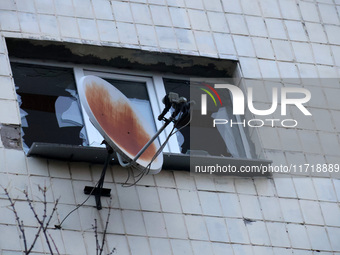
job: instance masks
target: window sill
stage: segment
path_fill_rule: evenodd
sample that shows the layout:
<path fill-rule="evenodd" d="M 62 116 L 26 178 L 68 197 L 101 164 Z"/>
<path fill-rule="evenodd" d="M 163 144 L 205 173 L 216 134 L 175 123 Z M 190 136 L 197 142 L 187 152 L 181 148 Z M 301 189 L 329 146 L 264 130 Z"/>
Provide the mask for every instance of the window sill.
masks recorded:
<path fill-rule="evenodd" d="M 85 162 L 97 164 L 103 164 L 105 160 L 107 153 L 106 149 L 100 147 L 80 146 L 60 144 L 44 143 L 33 143 L 26 156 L 39 157 L 61 160 L 76 162 Z M 192 156 L 181 154 L 167 153 L 163 153 L 164 159 L 163 170 L 173 170 L 190 171 L 190 162 L 196 165 L 216 165 L 225 166 L 230 164 L 238 169 L 242 166 L 253 166 L 268 165 L 272 163 L 270 160 L 258 159 L 248 159 L 228 158 L 212 156 Z M 258 176 L 269 176 L 269 173 L 265 175 L 258 173 L 251 173 L 247 174 L 242 174 L 243 177 Z M 117 160 L 113 160 L 111 164 L 118 164 Z M 229 174 L 232 175 L 241 175 L 239 174 Z"/>

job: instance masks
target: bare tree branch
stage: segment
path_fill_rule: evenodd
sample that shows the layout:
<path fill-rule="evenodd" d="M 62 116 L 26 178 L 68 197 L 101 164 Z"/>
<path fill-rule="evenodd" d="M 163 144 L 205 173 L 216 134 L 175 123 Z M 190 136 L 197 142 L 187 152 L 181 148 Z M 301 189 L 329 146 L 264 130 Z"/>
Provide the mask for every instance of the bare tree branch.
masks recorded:
<path fill-rule="evenodd" d="M 108 209 L 109 207 L 108 212 L 106 223 L 105 226 L 103 233 L 103 237 L 101 246 L 99 255 L 101 255 L 103 251 L 105 243 L 107 231 L 109 223 L 110 215 L 111 215 L 111 211 L 112 197 L 110 197 L 110 199 Z"/>
<path fill-rule="evenodd" d="M 52 237 L 47 232 L 48 227 L 51 220 L 56 210 L 59 200 L 57 199 L 52 210 L 51 214 L 47 217 L 47 201 L 46 194 L 47 190 L 46 186 L 42 188 L 38 186 L 43 195 L 43 208 L 44 206 L 42 218 L 39 217 L 37 212 L 33 205 L 33 201 L 29 197 L 28 192 L 24 189 L 23 194 L 25 195 L 26 201 L 35 218 L 39 225 L 39 226 L 32 242 L 28 249 L 27 238 L 24 227 L 24 222 L 21 220 L 15 207 L 15 203 L 9 194 L 8 190 L 1 186 L 5 192 L 6 196 L 10 203 L 10 208 L 13 212 L 20 231 L 21 233 L 24 245 L 24 254 L 28 255 L 31 253 L 42 231 L 43 232 L 48 248 L 49 248 L 50 254 L 54 255 L 51 243 L 51 240 L 58 255 L 59 252 Z M 47 221 L 46 223 L 46 219 L 48 219 Z"/>
<path fill-rule="evenodd" d="M 22 236 L 23 241 L 24 245 L 24 254 L 27 255 L 31 253 L 41 233 L 43 233 L 45 240 L 49 250 L 50 254 L 53 255 L 53 248 L 56 252 L 56 254 L 60 255 L 58 248 L 54 240 L 48 231 L 48 228 L 55 213 L 59 202 L 59 199 L 56 200 L 52 209 L 52 210 L 48 216 L 48 210 L 47 195 L 46 197 L 47 189 L 45 185 L 43 189 L 38 185 L 39 190 L 43 195 L 43 215 L 39 216 L 36 209 L 33 205 L 33 200 L 30 199 L 27 191 L 25 189 L 23 192 L 29 207 L 39 225 L 37 231 L 31 244 L 29 248 L 27 242 L 27 237 L 25 232 L 24 223 L 20 218 L 16 209 L 15 205 L 15 201 L 11 198 L 7 189 L 1 186 L 0 186 L 5 192 L 6 196 L 10 203 L 10 210 L 13 211 L 15 218 Z M 92 225 L 94 231 L 96 243 L 96 255 L 101 255 L 103 254 L 109 222 L 111 214 L 111 210 L 112 196 L 110 199 L 108 213 L 106 221 L 104 228 L 101 243 L 99 240 L 98 226 L 97 219 L 94 220 L 94 225 Z M 111 255 L 117 250 L 114 247 L 111 252 L 106 255 Z"/>
<path fill-rule="evenodd" d="M 21 221 L 19 217 L 15 207 L 15 203 L 10 196 L 8 190 L 5 188 L 1 186 L 5 192 L 6 196 L 8 199 L 10 203 L 10 205 L 15 216 L 16 221 L 18 225 L 19 229 L 22 234 L 22 238 L 24 243 L 24 249 L 25 254 L 29 254 L 28 251 L 27 245 L 27 241 L 25 233 L 23 221 Z"/>
<path fill-rule="evenodd" d="M 54 240 L 50 234 L 49 232 L 48 234 L 49 236 L 52 241 L 54 247 L 58 255 L 60 255 L 59 251 Z"/>
<path fill-rule="evenodd" d="M 40 221 L 37 214 L 36 213 L 34 208 L 32 204 L 32 201 L 29 199 L 27 191 L 23 191 L 24 194 L 26 198 L 27 203 L 28 201 L 29 206 L 35 217 L 40 225 L 33 241 L 29 249 L 28 248 L 28 253 L 26 254 L 29 254 L 32 250 L 35 244 L 36 243 L 42 229 L 42 227 L 40 223 Z"/>
<path fill-rule="evenodd" d="M 97 219 L 94 219 L 94 225 L 92 225 L 94 231 L 96 244 L 96 255 L 99 255 L 100 246 L 99 245 L 98 232 L 97 223 Z"/>
<path fill-rule="evenodd" d="M 47 231 L 47 227 L 44 224 L 45 220 L 47 217 L 47 211 L 46 192 L 46 187 L 43 189 L 40 188 L 41 192 L 42 191 L 44 199 L 43 204 L 44 204 L 44 208 L 43 219 L 41 220 L 36 212 L 35 208 L 33 206 L 32 201 L 28 196 L 28 195 L 27 191 L 23 191 L 24 194 L 31 210 L 33 212 L 34 216 L 39 224 L 40 225 L 38 231 L 38 233 L 40 233 L 42 229 L 46 242 L 46 243 L 51 254 L 53 255 L 53 253 L 52 246 L 51 246 L 49 238 L 46 232 Z M 32 247 L 33 249 L 35 242 Z"/>

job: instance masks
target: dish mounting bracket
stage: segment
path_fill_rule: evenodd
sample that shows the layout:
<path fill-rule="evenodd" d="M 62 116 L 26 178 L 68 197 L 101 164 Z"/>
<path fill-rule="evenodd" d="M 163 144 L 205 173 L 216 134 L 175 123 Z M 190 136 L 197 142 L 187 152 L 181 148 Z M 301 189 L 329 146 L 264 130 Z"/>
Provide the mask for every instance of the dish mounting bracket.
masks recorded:
<path fill-rule="evenodd" d="M 85 194 L 90 195 L 95 195 L 96 207 L 99 210 L 103 209 L 102 208 L 101 197 L 110 197 L 111 195 L 111 189 L 103 188 L 104 181 L 106 173 L 107 168 L 112 158 L 113 154 L 113 149 L 108 145 L 106 141 L 103 141 L 102 144 L 105 144 L 108 153 L 106 158 L 102 172 L 99 180 L 95 186 L 93 187 L 89 186 L 85 186 L 84 191 Z"/>

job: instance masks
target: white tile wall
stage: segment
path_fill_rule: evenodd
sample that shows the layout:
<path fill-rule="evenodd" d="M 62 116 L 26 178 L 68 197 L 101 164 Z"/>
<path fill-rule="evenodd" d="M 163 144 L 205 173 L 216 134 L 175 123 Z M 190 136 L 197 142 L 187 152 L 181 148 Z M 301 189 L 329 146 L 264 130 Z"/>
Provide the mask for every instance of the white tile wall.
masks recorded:
<path fill-rule="evenodd" d="M 158 188 L 158 192 L 160 201 L 161 203 L 162 211 L 167 212 L 177 213 L 181 213 L 182 211 L 181 206 L 178 195 L 177 190 L 173 189 L 163 188 Z"/>
<path fill-rule="evenodd" d="M 333 250 L 339 252 L 340 250 L 340 246 L 338 241 L 338 237 L 340 233 L 339 228 L 330 227 L 328 228 L 327 229 L 327 230 L 329 237 L 331 245 Z"/>
<path fill-rule="evenodd" d="M 283 216 L 286 222 L 289 222 L 302 223 L 303 221 L 302 215 L 299 203 L 297 200 L 291 199 L 280 199 L 280 203 Z"/>
<path fill-rule="evenodd" d="M 157 189 L 154 187 L 149 187 L 137 186 L 137 191 L 142 210 L 151 211 L 160 211 L 160 203 L 159 198 L 157 193 Z"/>
<path fill-rule="evenodd" d="M 332 5 L 320 4 L 318 5 L 322 21 L 324 22 L 322 23 L 326 23 L 338 25 L 340 24 L 339 17 L 337 13 L 337 11 Z"/>
<path fill-rule="evenodd" d="M 195 255 L 199 255 L 210 254 L 212 253 L 212 248 L 210 243 L 208 242 L 197 241 L 193 241 L 191 242 L 193 250 Z"/>
<path fill-rule="evenodd" d="M 233 250 L 235 255 L 248 254 L 252 255 L 254 254 L 252 248 L 252 247 L 244 245 L 234 244 L 233 246 L 232 244 Z"/>
<path fill-rule="evenodd" d="M 172 246 L 173 254 L 184 254 L 193 255 L 193 252 L 189 241 L 185 240 L 170 239 L 172 240 L 170 240 Z"/>
<path fill-rule="evenodd" d="M 215 56 L 216 48 L 213 38 L 207 36 L 211 34 L 208 32 L 198 31 L 194 31 L 195 39 L 196 39 L 197 47 L 200 53 L 200 55 L 205 56 Z"/>
<path fill-rule="evenodd" d="M 228 24 L 227 26 L 226 18 L 224 13 L 208 12 L 207 13 L 207 17 L 209 21 L 210 27 L 212 31 L 223 33 L 228 33 L 229 31 Z"/>
<path fill-rule="evenodd" d="M 92 5 L 95 16 L 98 19 L 113 20 L 113 15 L 110 2 L 103 0 L 98 0 L 96 1 L 92 1 Z"/>
<path fill-rule="evenodd" d="M 3 37 L 33 38 L 61 41 L 76 41 L 81 43 L 143 49 L 239 60 L 242 76 L 250 78 L 295 78 L 340 77 L 339 1 L 257 0 L 136 0 L 132 1 L 104 0 L 29 0 L 1 0 L 0 5 L 0 124 L 19 124 L 20 120 L 14 87 Z M 311 249 L 322 251 L 314 254 L 332 254 L 339 251 L 340 211 L 338 203 L 340 198 L 340 181 L 323 175 L 319 178 L 283 178 L 276 176 L 270 178 L 240 179 L 210 179 L 190 176 L 187 172 L 178 171 L 162 173 L 142 180 L 137 187 L 125 188 L 118 184 L 125 181 L 127 172 L 115 166 L 106 178 L 106 186 L 112 188 L 113 200 L 107 247 L 115 247 L 118 254 L 243 254 L 313 254 Z M 318 100 L 312 100 L 309 105 L 314 117 L 302 118 L 296 110 L 292 109 L 293 116 L 301 120 L 298 130 L 263 128 L 259 132 L 262 154 L 273 160 L 274 164 L 340 162 L 339 83 L 335 80 L 311 81 L 307 84 L 313 95 L 318 94 Z M 11 187 L 12 197 L 24 198 L 19 190 L 27 189 L 39 200 L 38 184 L 48 186 L 47 201 L 52 202 L 60 196 L 59 220 L 87 197 L 82 192 L 84 185 L 93 185 L 92 177 L 96 180 L 100 172 L 96 167 L 83 164 L 28 158 L 19 150 L 0 149 L 0 184 Z M 65 230 L 51 233 L 63 254 L 92 254 L 95 248 L 91 231 L 91 222 L 99 216 L 101 229 L 106 218 L 107 208 L 103 209 L 99 215 L 93 207 L 94 199 L 89 199 L 86 204 L 65 223 Z M 3 213 L 0 222 L 0 254 L 11 254 L 21 248 L 13 218 Z M 41 245 L 36 247 L 38 253 L 47 250 Z M 261 95 L 259 101 L 268 100 L 268 95 Z M 1 233 L 7 233 L 6 243 L 1 237 Z M 270 84 L 266 83 L 261 88 L 269 88 Z"/>
<path fill-rule="evenodd" d="M 308 237 L 305 226 L 301 225 L 293 224 L 287 224 L 287 228 L 288 234 L 289 235 L 292 246 L 292 247 L 296 248 L 307 249 L 310 247 L 310 243 Z"/>
<path fill-rule="evenodd" d="M 320 21 L 320 20 L 317 7 L 315 3 L 311 2 L 301 2 L 300 5 L 300 9 L 302 16 L 303 20 L 306 21 L 315 22 L 319 23 Z"/>
<path fill-rule="evenodd" d="M 271 242 L 271 244 L 274 246 L 285 247 L 290 247 L 290 241 L 289 241 L 287 232 L 285 224 L 279 223 L 275 223 L 267 222 L 266 224 Z"/>
<path fill-rule="evenodd" d="M 216 191 L 216 188 L 214 180 L 216 179 L 210 178 L 211 177 L 205 178 L 204 176 L 196 175 L 194 176 L 197 189 L 199 190 Z"/>
<path fill-rule="evenodd" d="M 252 178 L 238 178 L 234 180 L 235 185 L 237 193 L 243 194 L 256 195 L 256 192 L 254 183 Z"/>
<path fill-rule="evenodd" d="M 229 14 L 226 15 L 230 29 L 231 33 L 236 34 L 248 35 L 248 30 L 243 15 Z"/>
<path fill-rule="evenodd" d="M 224 216 L 229 217 L 241 217 L 242 215 L 241 207 L 240 206 L 238 197 L 236 194 L 220 193 L 219 196 L 220 201 L 223 213 Z"/>
<path fill-rule="evenodd" d="M 318 250 L 330 250 L 330 243 L 327 234 L 326 230 L 324 227 L 316 226 L 306 226 L 307 232 L 310 239 L 311 245 L 312 248 Z"/>
<path fill-rule="evenodd" d="M 339 206 L 335 203 L 320 203 L 321 208 L 322 212 L 326 225 L 339 227 L 340 225 L 340 210 Z"/>
<path fill-rule="evenodd" d="M 116 1 L 112 1 L 111 3 L 113 12 L 114 14 L 115 20 L 123 22 L 133 22 L 133 19 L 129 3 L 127 2 Z"/>
<path fill-rule="evenodd" d="M 218 196 L 218 194 L 211 192 L 201 192 L 199 191 L 198 193 L 200 202 L 202 207 L 202 211 L 204 215 L 218 216 L 222 216 L 222 212 Z"/>
<path fill-rule="evenodd" d="M 69 17 L 59 16 L 58 18 L 61 34 L 64 37 L 79 37 L 79 34 L 77 22 L 74 18 Z"/>
<path fill-rule="evenodd" d="M 143 218 L 142 213 L 137 211 L 123 210 L 122 212 L 123 220 L 125 228 L 127 234 L 136 235 L 140 235 L 144 236 L 146 235 L 146 231 Z"/>
<path fill-rule="evenodd" d="M 212 243 L 213 252 L 215 253 L 212 253 L 218 255 L 229 254 L 233 254 L 233 251 L 231 245 L 223 243 Z"/>
<path fill-rule="evenodd" d="M 246 223 L 246 227 L 248 231 L 251 243 L 257 245 L 270 245 L 270 241 L 266 227 L 266 224 L 262 221 L 254 221 L 256 222 Z M 261 235 L 258 234 L 261 233 Z"/>
<path fill-rule="evenodd" d="M 172 253 L 170 244 L 169 240 L 165 239 L 157 238 L 149 238 L 150 246 L 151 249 L 153 253 L 158 254 L 171 255 Z"/>
<path fill-rule="evenodd" d="M 202 214 L 202 212 L 200 204 L 197 193 L 193 191 L 187 190 L 179 190 L 179 195 L 182 207 L 184 213 L 195 214 Z"/>
<path fill-rule="evenodd" d="M 249 237 L 246 226 L 245 225 L 242 219 L 237 219 L 227 218 L 226 221 L 228 231 L 230 239 L 231 242 L 240 243 L 245 243 L 245 244 L 249 243 Z"/>
<path fill-rule="evenodd" d="M 82 39 L 87 40 L 97 41 L 99 37 L 98 38 L 98 33 L 96 24 L 94 20 L 86 19 L 79 18 L 78 20 L 77 18 L 79 28 L 80 30 L 80 35 Z"/>
<path fill-rule="evenodd" d="M 242 7 L 243 9 L 243 13 L 245 14 L 252 15 L 261 16 L 261 11 L 258 2 L 247 0 L 241 0 Z"/>
<path fill-rule="evenodd" d="M 147 238 L 143 237 L 132 236 L 128 236 L 128 240 L 131 252 L 132 255 L 146 255 L 150 254 L 150 249 Z"/>
<path fill-rule="evenodd" d="M 282 20 L 272 19 L 265 19 L 265 21 L 268 31 L 268 33 L 271 38 L 280 39 L 287 39 L 286 30 L 284 27 L 283 22 Z M 275 77 L 277 76 L 272 76 Z"/>
<path fill-rule="evenodd" d="M 184 216 L 179 214 L 164 214 L 164 217 L 166 225 L 167 232 L 169 237 L 172 238 L 187 239 L 188 237 L 188 235 L 186 225 L 184 220 Z"/>
<path fill-rule="evenodd" d="M 281 211 L 281 210 L 278 199 L 274 197 L 261 197 L 259 198 L 261 207 L 263 214 L 265 220 L 274 221 L 283 221 L 283 217 Z"/>
<path fill-rule="evenodd" d="M 122 209 L 131 209 L 136 210 L 140 209 L 139 197 L 135 187 L 130 187 L 126 188 L 121 186 L 122 185 L 118 185 L 116 186 L 117 190 L 117 194 L 119 198 L 120 205 Z"/>
<path fill-rule="evenodd" d="M 312 179 L 308 178 L 294 178 L 293 180 L 296 191 L 299 198 L 304 199 L 310 199 L 315 200 L 317 199 L 316 194 L 313 183 Z"/>
<path fill-rule="evenodd" d="M 277 1 L 264 0 L 260 0 L 259 2 L 262 10 L 263 15 L 266 17 L 281 18 L 281 16 L 279 6 Z"/>
<path fill-rule="evenodd" d="M 167 234 L 165 224 L 163 217 L 164 216 L 160 213 L 147 212 L 143 212 L 143 217 L 145 222 L 146 230 L 148 236 L 159 237 L 167 237 Z"/>
<path fill-rule="evenodd" d="M 301 200 L 300 203 L 301 208 L 303 217 L 305 222 L 308 224 L 313 224 L 324 225 L 323 219 L 319 203 L 314 201 L 311 201 Z"/>
<path fill-rule="evenodd" d="M 177 37 L 178 41 L 178 45 L 180 50 L 189 51 L 193 49 L 197 50 L 195 49 L 197 48 L 196 46 L 195 39 L 192 31 L 190 30 L 185 29 L 181 29 L 177 28 L 179 29 L 175 29 L 175 33 Z"/>
<path fill-rule="evenodd" d="M 207 228 L 205 222 L 204 217 L 200 216 L 186 215 L 185 218 L 186 225 L 188 230 L 188 234 L 190 239 L 201 240 L 209 240 L 209 238 Z"/>
<path fill-rule="evenodd" d="M 223 218 L 209 217 L 205 217 L 205 220 L 207 227 L 210 240 L 210 241 L 223 242 L 228 242 L 229 240 L 229 238 L 227 230 L 225 221 Z"/>
<path fill-rule="evenodd" d="M 173 29 L 172 28 L 164 27 L 156 27 L 156 32 L 158 36 L 158 39 L 160 47 L 168 49 L 177 49 L 177 44 L 176 40 L 172 40 L 175 38 L 175 34 Z"/>
<path fill-rule="evenodd" d="M 126 44 L 136 44 L 138 43 L 138 39 L 136 33 L 135 27 L 132 24 L 126 23 L 117 22 L 117 28 L 120 40 L 121 43 Z"/>
<path fill-rule="evenodd" d="M 30 33 L 36 34 L 40 32 L 39 29 L 37 16 L 36 14 L 19 12 L 18 15 L 19 20 L 21 29 L 22 32 L 32 34 Z"/>
<path fill-rule="evenodd" d="M 316 178 L 313 180 L 317 194 L 319 200 L 334 202 L 338 201 L 332 184 L 330 179 L 322 178 Z"/>
<path fill-rule="evenodd" d="M 273 254 L 273 251 L 271 247 L 257 246 L 253 246 L 253 251 L 255 255 L 260 254 L 267 254 L 265 255 Z"/>
<path fill-rule="evenodd" d="M 330 51 L 330 47 L 328 45 L 314 44 L 313 42 L 312 47 L 316 63 L 321 64 L 328 65 L 332 65 L 333 63 L 333 62 Z"/>

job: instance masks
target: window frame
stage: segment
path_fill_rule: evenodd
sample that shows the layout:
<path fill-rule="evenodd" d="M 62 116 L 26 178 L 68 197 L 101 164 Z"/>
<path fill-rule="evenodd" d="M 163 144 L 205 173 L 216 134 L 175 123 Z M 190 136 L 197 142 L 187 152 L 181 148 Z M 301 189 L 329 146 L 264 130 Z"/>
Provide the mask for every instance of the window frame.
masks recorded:
<path fill-rule="evenodd" d="M 73 70 L 75 81 L 78 90 L 80 78 L 87 74 L 95 75 L 99 77 L 115 79 L 120 79 L 132 81 L 138 81 L 145 82 L 149 97 L 153 116 L 155 121 L 156 128 L 158 129 L 164 124 L 158 120 L 157 117 L 160 114 L 164 107 L 162 100 L 166 94 L 165 86 L 163 80 L 163 78 L 182 80 L 189 80 L 192 78 L 203 78 L 196 76 L 178 75 L 176 74 L 144 71 L 122 69 L 111 67 L 101 67 L 93 65 L 77 64 L 66 62 L 65 63 L 32 59 L 24 59 L 11 57 L 10 62 L 41 65 L 45 66 L 69 68 Z M 88 116 L 81 102 L 79 102 L 89 145 L 91 147 L 99 147 L 97 143 L 95 146 L 90 145 L 103 139 L 102 137 L 89 120 Z M 249 159 L 253 159 L 251 155 L 250 147 L 245 130 L 242 125 L 238 125 L 242 142 L 246 155 L 245 160 Z M 169 140 L 168 143 L 164 149 L 164 152 L 176 154 L 181 154 L 179 145 L 176 136 L 172 136 Z M 168 135 L 170 134 L 172 128 L 169 125 L 159 137 L 160 142 L 163 143 Z M 241 116 L 236 115 L 237 122 L 241 122 Z"/>

